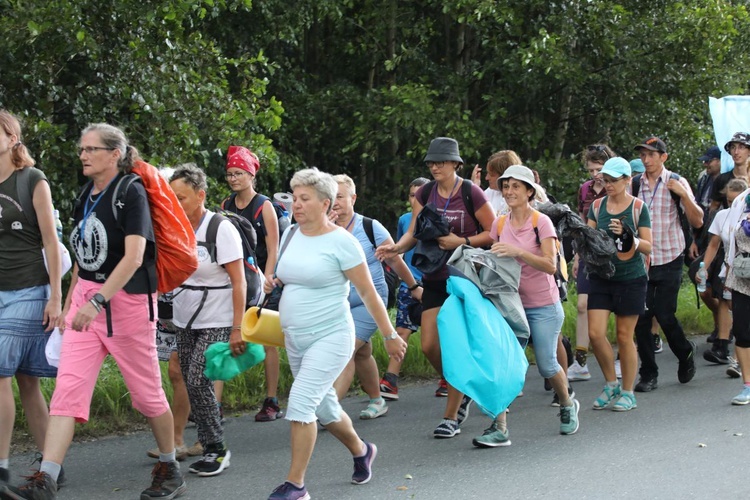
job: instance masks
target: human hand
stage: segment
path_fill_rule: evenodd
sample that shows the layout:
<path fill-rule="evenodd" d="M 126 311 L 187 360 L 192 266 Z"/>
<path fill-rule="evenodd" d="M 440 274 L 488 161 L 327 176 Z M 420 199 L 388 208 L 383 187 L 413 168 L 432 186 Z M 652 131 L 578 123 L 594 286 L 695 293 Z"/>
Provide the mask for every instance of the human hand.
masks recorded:
<path fill-rule="evenodd" d="M 418 286 L 418 287 L 411 291 L 411 297 L 415 300 L 422 302 L 423 288 L 422 286 Z"/>
<path fill-rule="evenodd" d="M 241 330 L 237 329 L 233 329 L 230 335 L 229 342 L 231 352 L 234 357 L 236 357 L 244 353 L 246 349 L 246 344 L 242 338 Z"/>
<path fill-rule="evenodd" d="M 476 164 L 473 169 L 471 175 L 471 180 L 475 185 L 480 186 L 481 184 L 481 167 L 477 164 Z"/>
<path fill-rule="evenodd" d="M 407 348 L 407 344 L 399 335 L 395 339 L 388 339 L 384 340 L 385 347 L 389 357 L 399 362 L 403 361 L 406 353 Z"/>
<path fill-rule="evenodd" d="M 688 251 L 688 255 L 690 259 L 696 259 L 699 253 L 698 248 L 695 242 L 692 242 L 690 246 Z"/>
<path fill-rule="evenodd" d="M 72 321 L 71 328 L 76 331 L 86 331 L 95 317 L 100 313 L 91 302 L 87 302 L 78 309 Z"/>
<path fill-rule="evenodd" d="M 666 185 L 669 190 L 674 193 L 680 197 L 683 197 L 687 192 L 682 184 L 676 179 L 670 179 Z"/>
<path fill-rule="evenodd" d="M 56 327 L 57 327 L 62 317 L 61 312 L 61 299 L 50 298 L 45 306 L 43 314 L 43 323 L 46 332 L 52 331 Z"/>
<path fill-rule="evenodd" d="M 376 258 L 382 262 L 382 261 L 390 258 L 399 255 L 397 243 L 392 244 L 384 244 L 376 248 L 375 252 Z"/>
<path fill-rule="evenodd" d="M 465 243 L 465 239 L 460 237 L 453 233 L 449 233 L 448 235 L 442 236 L 437 238 L 439 248 L 443 250 L 453 250 L 458 247 Z"/>
<path fill-rule="evenodd" d="M 493 244 L 490 250 L 492 253 L 500 257 L 513 257 L 515 258 L 520 257 L 523 251 L 518 247 L 505 243 L 498 242 Z"/>
<path fill-rule="evenodd" d="M 273 274 L 272 273 L 270 281 L 268 278 L 264 284 L 264 293 L 267 295 L 271 293 L 274 289 L 278 287 L 283 288 L 284 285 L 282 281 Z"/>

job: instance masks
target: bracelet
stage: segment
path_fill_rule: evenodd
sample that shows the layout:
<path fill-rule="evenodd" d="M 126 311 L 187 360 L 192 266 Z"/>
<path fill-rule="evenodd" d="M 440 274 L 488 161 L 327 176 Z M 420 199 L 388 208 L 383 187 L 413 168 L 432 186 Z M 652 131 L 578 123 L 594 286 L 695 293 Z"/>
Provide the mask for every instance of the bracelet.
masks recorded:
<path fill-rule="evenodd" d="M 92 299 L 89 300 L 89 303 L 93 305 L 98 313 L 100 313 L 102 309 L 101 305 L 92 298 Z"/>
<path fill-rule="evenodd" d="M 232 330 L 241 330 L 241 326 L 234 326 L 233 325 Z"/>
<path fill-rule="evenodd" d="M 465 241 L 466 245 L 471 246 L 471 241 L 470 243 L 469 237 L 465 237 Z"/>
<path fill-rule="evenodd" d="M 417 280 L 413 286 L 409 287 L 407 287 L 407 290 L 411 292 L 412 291 L 413 291 L 417 288 L 421 286 L 419 282 Z"/>

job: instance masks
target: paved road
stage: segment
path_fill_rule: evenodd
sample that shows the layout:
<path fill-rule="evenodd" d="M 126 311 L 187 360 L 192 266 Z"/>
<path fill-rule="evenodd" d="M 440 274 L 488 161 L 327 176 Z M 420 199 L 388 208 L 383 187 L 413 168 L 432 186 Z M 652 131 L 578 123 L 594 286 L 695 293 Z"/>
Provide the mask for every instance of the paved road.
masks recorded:
<path fill-rule="evenodd" d="M 580 432 L 571 436 L 560 436 L 557 409 L 549 406 L 552 394 L 544 391 L 541 379 L 533 366 L 529 372 L 524 396 L 513 404 L 509 418 L 512 447 L 480 450 L 471 446 L 471 439 L 485 428 L 489 420 L 474 408 L 458 437 L 447 440 L 435 440 L 430 433 L 439 422 L 446 400 L 433 397 L 434 383 L 410 385 L 402 388 L 401 400 L 392 404 L 388 416 L 372 421 L 354 421 L 359 433 L 379 446 L 372 482 L 358 487 L 349 483 L 353 465 L 345 449 L 329 433 L 320 433 L 306 481 L 313 499 L 461 499 L 506 498 L 513 499 L 562 498 L 581 499 L 626 498 L 630 499 L 739 498 L 748 494 L 743 479 L 750 450 L 750 407 L 733 407 L 728 402 L 741 388 L 740 382 L 726 377 L 723 368 L 699 360 L 697 377 L 687 385 L 677 383 L 675 357 L 667 350 L 656 357 L 661 369 L 658 391 L 638 395 L 638 409 L 625 413 L 590 409 L 604 382 L 597 368 L 591 381 L 573 383 L 582 406 Z M 229 419 L 225 427 L 232 455 L 232 466 L 220 476 L 212 478 L 189 477 L 189 493 L 182 498 L 201 499 L 264 499 L 285 477 L 289 459 L 288 422 L 255 423 L 250 415 Z M 60 491 L 59 500 L 134 499 L 145 486 L 153 463 L 144 453 L 154 443 L 148 433 L 72 445 L 65 464 L 69 485 Z M 364 397 L 347 397 L 343 407 L 354 417 L 364 405 Z M 29 456 L 12 457 L 12 472 L 20 475 Z M 187 439 L 195 439 L 195 429 L 188 429 Z"/>

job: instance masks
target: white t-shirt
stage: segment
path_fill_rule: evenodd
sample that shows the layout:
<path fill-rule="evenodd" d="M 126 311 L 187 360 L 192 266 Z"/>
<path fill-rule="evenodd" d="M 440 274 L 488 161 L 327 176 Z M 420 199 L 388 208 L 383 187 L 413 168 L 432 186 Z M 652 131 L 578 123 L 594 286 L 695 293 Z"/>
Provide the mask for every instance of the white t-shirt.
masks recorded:
<path fill-rule="evenodd" d="M 196 232 L 198 263 L 198 269 L 185 281 L 185 285 L 217 287 L 231 285 L 229 275 L 221 265 L 243 259 L 242 241 L 238 232 L 230 221 L 222 221 L 218 227 L 216 246 L 216 262 L 211 262 L 209 250 L 200 243 L 206 241 L 206 234 L 209 222 L 215 214 L 208 210 Z M 224 289 L 208 290 L 206 300 L 191 327 L 193 329 L 219 328 L 233 326 L 233 312 L 232 287 Z M 180 328 L 185 328 L 200 304 L 204 291 L 181 288 L 175 291 L 173 302 L 173 323 Z"/>
<path fill-rule="evenodd" d="M 487 199 L 490 203 L 494 211 L 495 217 L 509 213 L 509 208 L 502 195 L 500 191 L 491 188 L 487 188 L 484 192 Z"/>
<path fill-rule="evenodd" d="M 363 250 L 357 239 L 343 228 L 337 228 L 333 231 L 319 236 L 306 236 L 300 230 L 296 230 L 280 258 L 276 274 L 284 286 L 279 308 L 282 329 L 287 335 L 319 333 L 325 334 L 337 329 L 346 329 L 354 333 L 354 326 L 348 302 L 349 282 L 343 273 L 366 261 Z M 286 231 L 282 237 L 281 248 L 291 231 Z"/>
<path fill-rule="evenodd" d="M 724 230 L 725 223 L 729 214 L 729 209 L 723 209 L 717 212 L 709 228 L 709 233 L 713 235 L 717 235 L 721 237 L 725 250 L 730 246 L 728 231 Z M 726 277 L 726 266 L 722 264 L 719 276 L 722 277 Z"/>

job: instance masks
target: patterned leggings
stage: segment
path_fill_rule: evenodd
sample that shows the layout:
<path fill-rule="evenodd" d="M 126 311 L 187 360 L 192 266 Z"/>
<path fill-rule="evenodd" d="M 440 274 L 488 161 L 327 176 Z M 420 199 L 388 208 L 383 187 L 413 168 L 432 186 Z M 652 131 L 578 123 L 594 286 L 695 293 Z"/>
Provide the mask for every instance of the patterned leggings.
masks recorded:
<path fill-rule="evenodd" d="M 182 373 L 186 386 L 193 416 L 196 423 L 198 438 L 205 450 L 207 445 L 222 443 L 224 439 L 223 430 L 220 420 L 220 413 L 214 390 L 213 382 L 206 377 L 203 372 L 206 366 L 205 351 L 210 345 L 219 342 L 228 342 L 232 327 L 197 329 L 188 330 L 177 328 L 177 349 Z"/>

